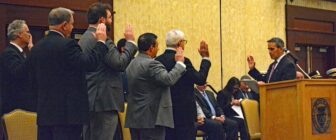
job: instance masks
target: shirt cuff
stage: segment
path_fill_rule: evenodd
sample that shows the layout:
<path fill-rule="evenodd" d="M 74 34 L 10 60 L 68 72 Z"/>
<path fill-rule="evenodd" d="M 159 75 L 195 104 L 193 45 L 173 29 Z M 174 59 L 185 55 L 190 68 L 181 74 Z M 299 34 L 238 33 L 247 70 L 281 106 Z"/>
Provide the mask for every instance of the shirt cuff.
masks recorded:
<path fill-rule="evenodd" d="M 102 40 L 98 40 L 98 42 L 103 42 L 101 43 L 105 44 L 105 41 Z"/>
<path fill-rule="evenodd" d="M 211 119 L 215 119 L 216 117 L 217 116 L 212 116 Z"/>
<path fill-rule="evenodd" d="M 127 42 L 133 43 L 135 45 L 137 44 L 135 42 L 131 40 L 127 40 Z"/>
<path fill-rule="evenodd" d="M 210 61 L 210 58 L 208 57 L 204 57 L 201 59 L 204 59 Z"/>
<path fill-rule="evenodd" d="M 185 68 L 186 68 L 186 66 L 183 62 L 179 61 L 175 62 L 178 64 L 179 64 Z"/>

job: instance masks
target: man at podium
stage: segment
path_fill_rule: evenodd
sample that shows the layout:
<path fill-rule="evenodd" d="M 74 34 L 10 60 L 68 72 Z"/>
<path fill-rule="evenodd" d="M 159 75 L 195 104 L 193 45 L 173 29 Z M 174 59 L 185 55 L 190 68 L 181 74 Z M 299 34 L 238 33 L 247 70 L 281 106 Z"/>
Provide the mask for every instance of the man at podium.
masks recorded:
<path fill-rule="evenodd" d="M 262 75 L 255 67 L 255 62 L 253 57 L 252 56 L 248 56 L 247 60 L 250 71 L 248 72 L 250 76 L 257 80 L 257 81 L 261 81 L 265 83 L 278 82 L 278 81 L 291 80 L 296 78 L 296 74 L 295 65 L 292 61 L 288 59 L 285 52 L 284 43 L 281 38 L 274 37 L 267 41 L 268 43 L 268 49 L 270 57 L 275 61 L 269 66 L 266 75 Z"/>

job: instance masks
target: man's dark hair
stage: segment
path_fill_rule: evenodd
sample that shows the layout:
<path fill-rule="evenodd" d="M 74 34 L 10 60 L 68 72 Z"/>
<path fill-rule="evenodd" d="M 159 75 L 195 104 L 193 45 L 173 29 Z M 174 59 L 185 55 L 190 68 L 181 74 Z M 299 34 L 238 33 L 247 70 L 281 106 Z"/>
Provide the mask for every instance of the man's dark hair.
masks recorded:
<path fill-rule="evenodd" d="M 273 37 L 275 38 L 272 38 L 266 42 L 271 43 L 275 43 L 277 47 L 277 48 L 281 48 L 284 49 L 284 44 L 283 40 L 277 37 Z"/>
<path fill-rule="evenodd" d="M 117 48 L 119 51 L 120 52 L 121 52 L 121 48 L 125 47 L 126 43 L 126 40 L 127 39 L 124 38 L 120 39 L 117 43 Z"/>
<path fill-rule="evenodd" d="M 101 17 L 107 18 L 107 12 L 106 12 L 107 10 L 111 11 L 111 6 L 108 4 L 97 2 L 99 3 L 95 3 L 90 6 L 87 13 L 88 23 L 90 24 L 94 24 L 98 23 L 98 22 Z"/>
<path fill-rule="evenodd" d="M 139 51 L 143 51 L 142 52 L 149 50 L 149 48 L 153 45 L 155 45 L 157 37 L 155 34 L 151 33 L 145 33 L 141 35 L 140 35 L 138 39 L 138 45 Z"/>

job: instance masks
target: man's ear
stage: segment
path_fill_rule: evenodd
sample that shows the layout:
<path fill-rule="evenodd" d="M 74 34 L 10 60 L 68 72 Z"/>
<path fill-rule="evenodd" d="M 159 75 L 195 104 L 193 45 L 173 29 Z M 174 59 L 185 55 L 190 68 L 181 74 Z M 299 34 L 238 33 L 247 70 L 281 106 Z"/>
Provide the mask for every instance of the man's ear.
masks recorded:
<path fill-rule="evenodd" d="M 99 19 L 99 23 L 105 23 L 106 19 L 107 18 L 101 17 Z"/>

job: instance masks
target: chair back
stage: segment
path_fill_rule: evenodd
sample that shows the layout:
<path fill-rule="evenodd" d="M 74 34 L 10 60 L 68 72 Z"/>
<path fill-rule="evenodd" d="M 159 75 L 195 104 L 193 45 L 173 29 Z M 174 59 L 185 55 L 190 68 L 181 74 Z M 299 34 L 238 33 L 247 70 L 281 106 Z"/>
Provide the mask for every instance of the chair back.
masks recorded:
<path fill-rule="evenodd" d="M 119 118 L 122 129 L 122 132 L 123 140 L 131 140 L 131 136 L 129 128 L 125 128 L 126 113 L 127 109 L 127 103 L 125 103 L 125 108 L 124 112 L 119 112 Z"/>
<path fill-rule="evenodd" d="M 245 121 L 247 125 L 248 132 L 250 136 L 251 139 L 260 139 L 261 135 L 260 128 L 260 122 L 259 111 L 259 107 L 258 102 L 254 100 L 245 99 L 241 101 L 241 105 L 242 109 L 245 119 Z"/>
<path fill-rule="evenodd" d="M 30 112 L 19 109 L 17 109 L 3 116 L 3 123 L 5 132 L 5 136 L 7 140 L 37 140 L 37 122 L 36 124 L 37 114 L 33 112 Z"/>

